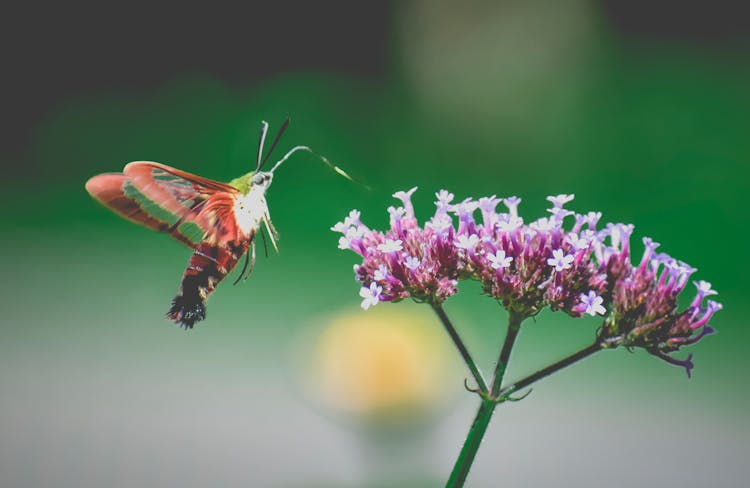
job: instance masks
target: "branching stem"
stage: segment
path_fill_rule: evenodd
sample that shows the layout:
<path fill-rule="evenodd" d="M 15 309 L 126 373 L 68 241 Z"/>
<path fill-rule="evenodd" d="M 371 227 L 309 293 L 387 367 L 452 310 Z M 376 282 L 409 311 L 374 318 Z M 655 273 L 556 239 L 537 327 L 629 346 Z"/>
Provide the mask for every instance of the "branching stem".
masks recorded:
<path fill-rule="evenodd" d="M 473 377 L 477 385 L 480 394 L 487 394 L 489 390 L 482 374 L 477 366 L 450 320 L 446 314 L 440 303 L 431 303 L 432 307 L 442 323 L 462 357 Z"/>
<path fill-rule="evenodd" d="M 496 367 L 491 389 L 488 395 L 482 395 L 482 401 L 445 488 L 459 488 L 463 486 L 493 414 L 495 408 L 498 404 L 511 399 L 510 394 L 529 386 L 537 381 L 550 375 L 587 357 L 605 348 L 598 341 L 504 388 L 502 386 L 503 380 L 514 344 L 519 332 L 521 323 L 524 317 L 511 313 L 508 322 L 508 328 Z"/>
<path fill-rule="evenodd" d="M 539 380 L 544 378 L 593 354 L 603 349 L 603 347 L 598 341 L 574 353 L 559 361 L 539 370 L 532 374 L 502 389 L 499 393 L 500 397 L 505 397 L 517 391 L 527 387 Z"/>
<path fill-rule="evenodd" d="M 501 389 L 503 379 L 514 343 L 518 335 L 523 316 L 511 312 L 508 321 L 508 326 L 506 334 L 496 367 L 490 394 L 482 397 L 482 402 L 476 415 L 463 446 L 446 485 L 447 488 L 455 488 L 462 487 L 464 483 L 491 419 L 495 408 L 498 403 L 497 399 Z"/>

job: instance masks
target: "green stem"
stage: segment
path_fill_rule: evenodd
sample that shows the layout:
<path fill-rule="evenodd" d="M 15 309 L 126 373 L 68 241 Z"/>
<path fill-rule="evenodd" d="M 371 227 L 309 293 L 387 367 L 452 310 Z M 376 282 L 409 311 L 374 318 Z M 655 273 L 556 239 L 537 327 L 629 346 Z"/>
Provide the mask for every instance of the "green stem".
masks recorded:
<path fill-rule="evenodd" d="M 488 393 L 488 388 L 483 376 L 477 366 L 457 332 L 455 328 L 450 321 L 440 303 L 432 303 L 432 308 L 440 319 L 444 327 L 462 356 L 476 383 L 481 393 Z"/>
<path fill-rule="evenodd" d="M 518 335 L 523 316 L 511 312 L 508 321 L 508 328 L 496 367 L 492 389 L 489 396 L 484 396 L 481 404 L 447 483 L 445 488 L 459 488 L 463 486 L 490 421 L 497 403 L 496 398 L 501 389 L 503 379 L 514 343 Z"/>
<path fill-rule="evenodd" d="M 483 399 L 454 467 L 446 484 L 446 488 L 459 488 L 463 486 L 472 464 L 491 419 L 494 410 L 497 404 L 492 399 Z"/>
<path fill-rule="evenodd" d="M 537 381 L 546 377 L 589 356 L 603 349 L 602 343 L 596 342 L 572 354 L 563 359 L 544 368 L 512 384 L 501 390 L 500 395 L 505 396 L 529 386 Z"/>
<path fill-rule="evenodd" d="M 491 394 L 494 398 L 498 395 L 501 389 L 502 383 L 508 364 L 513 346 L 520 330 L 520 326 L 524 316 L 511 312 L 510 311 L 508 321 L 508 327 L 504 341 L 495 370 Z"/>

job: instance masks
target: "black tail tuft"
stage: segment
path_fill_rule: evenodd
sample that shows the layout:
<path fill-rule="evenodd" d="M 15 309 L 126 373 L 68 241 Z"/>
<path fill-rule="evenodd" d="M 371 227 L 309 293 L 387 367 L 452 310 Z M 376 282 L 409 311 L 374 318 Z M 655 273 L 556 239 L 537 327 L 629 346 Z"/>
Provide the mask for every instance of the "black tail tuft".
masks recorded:
<path fill-rule="evenodd" d="M 186 329 L 192 329 L 195 323 L 205 319 L 206 315 L 206 309 L 204 301 L 197 295 L 190 298 L 190 296 L 178 295 L 173 299 L 171 307 L 166 316 L 167 317 Z"/>

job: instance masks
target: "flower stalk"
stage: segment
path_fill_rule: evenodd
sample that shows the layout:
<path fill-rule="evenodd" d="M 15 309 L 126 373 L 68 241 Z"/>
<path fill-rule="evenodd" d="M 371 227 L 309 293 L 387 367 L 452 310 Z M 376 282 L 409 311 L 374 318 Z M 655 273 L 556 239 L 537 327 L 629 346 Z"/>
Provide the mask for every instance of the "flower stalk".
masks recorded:
<path fill-rule="evenodd" d="M 452 471 L 446 484 L 446 488 L 458 488 L 463 486 L 485 434 L 497 403 L 489 398 L 483 398 L 479 408 Z"/>
<path fill-rule="evenodd" d="M 472 375 L 479 391 L 484 393 L 488 393 L 488 388 L 481 372 L 471 356 L 455 328 L 446 314 L 440 303 L 431 303 L 432 307 L 438 317 L 461 355 Z"/>
<path fill-rule="evenodd" d="M 516 312 L 510 312 L 509 314 L 507 331 L 496 366 L 491 393 L 491 398 L 497 400 L 507 368 L 512 350 L 519 332 L 524 317 Z"/>
<path fill-rule="evenodd" d="M 605 348 L 598 341 L 550 365 L 537 371 L 530 375 L 503 388 L 499 393 L 500 398 L 506 398 L 510 395 L 529 386 L 534 383 L 583 359 L 588 357 Z"/>

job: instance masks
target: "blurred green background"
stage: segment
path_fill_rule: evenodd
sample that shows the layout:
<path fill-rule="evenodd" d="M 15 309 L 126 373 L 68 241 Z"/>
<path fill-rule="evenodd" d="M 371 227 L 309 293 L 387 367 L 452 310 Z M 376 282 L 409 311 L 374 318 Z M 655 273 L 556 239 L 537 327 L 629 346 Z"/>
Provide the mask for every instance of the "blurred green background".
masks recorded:
<path fill-rule="evenodd" d="M 632 29 L 627 16 L 607 2 L 408 3 L 388 6 L 373 36 L 380 36 L 372 72 L 316 66 L 285 66 L 242 82 L 228 82 L 210 69 L 183 70 L 136 90 L 103 87 L 72 91 L 33 121 L 22 151 L 5 151 L 0 332 L 0 486 L 440 486 L 446 479 L 471 421 L 477 399 L 464 391 L 461 380 L 467 375 L 448 346 L 445 378 L 433 385 L 441 399 L 410 407 L 421 422 L 341 411 L 316 398 L 311 350 L 330 320 L 344 312 L 356 323 L 359 286 L 352 279 L 353 254 L 336 250 L 337 236 L 328 229 L 356 207 L 369 226 L 383 228 L 391 193 L 417 185 L 416 212 L 425 220 L 432 214 L 433 192 L 445 187 L 461 198 L 494 195 L 523 197 L 522 215 L 529 220 L 545 214 L 545 195 L 574 192 L 576 211 L 601 210 L 604 221 L 635 223 L 636 255 L 645 235 L 662 243 L 662 250 L 700 269 L 694 278 L 711 281 L 725 307 L 712 322 L 718 331 L 690 351 L 696 353 L 694 377 L 640 352 L 604 352 L 537 385 L 524 402 L 500 406 L 470 475 L 469 486 L 747 486 L 750 428 L 747 353 L 743 350 L 750 337 L 746 253 L 749 235 L 746 199 L 750 177 L 750 59 L 746 37 L 694 35 L 659 25 Z M 208 303 L 208 319 L 191 333 L 162 320 L 191 252 L 165 237 L 126 222 L 92 200 L 82 187 L 89 176 L 119 170 L 130 160 L 158 161 L 223 182 L 250 170 L 261 119 L 275 129 L 287 115 L 293 120 L 277 154 L 296 144 L 308 144 L 372 187 L 370 192 L 335 175 L 308 155 L 297 156 L 278 171 L 267 201 L 280 237 L 280 254 L 260 256 L 250 281 L 234 288 L 228 282 L 219 287 Z M 597 323 L 546 313 L 523 327 L 509 377 L 522 376 L 590 342 Z M 445 307 L 489 373 L 504 331 L 504 314 L 470 282 Z M 414 304 L 378 305 L 424 315 L 442 335 L 438 321 Z M 306 39 L 294 32 L 283 33 L 298 44 Z M 254 49 L 236 63 L 252 63 Z"/>

